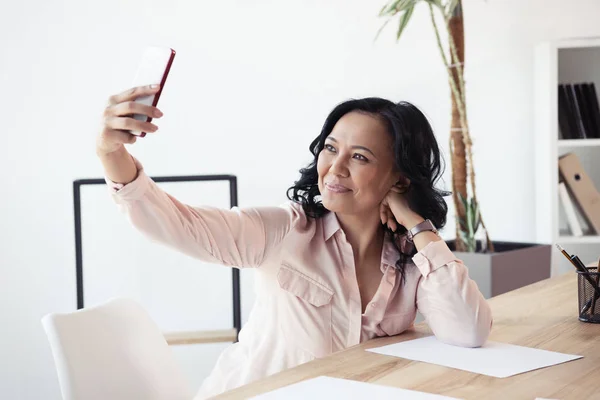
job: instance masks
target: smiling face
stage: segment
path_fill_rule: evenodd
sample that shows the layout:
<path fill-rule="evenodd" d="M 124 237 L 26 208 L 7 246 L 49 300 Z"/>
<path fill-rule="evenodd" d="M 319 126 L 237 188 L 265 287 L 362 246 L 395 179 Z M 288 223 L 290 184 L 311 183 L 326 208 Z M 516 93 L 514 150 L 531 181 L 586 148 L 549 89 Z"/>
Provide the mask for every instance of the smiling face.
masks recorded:
<path fill-rule="evenodd" d="M 323 204 L 328 210 L 338 213 L 347 214 L 361 214 L 374 212 L 379 213 L 379 206 L 391 187 L 399 180 L 400 174 L 395 170 L 393 152 L 393 140 L 384 122 L 376 116 L 358 112 L 349 112 L 340 118 L 325 141 L 324 149 L 319 153 L 317 166 L 318 176 L 318 184 Z"/>

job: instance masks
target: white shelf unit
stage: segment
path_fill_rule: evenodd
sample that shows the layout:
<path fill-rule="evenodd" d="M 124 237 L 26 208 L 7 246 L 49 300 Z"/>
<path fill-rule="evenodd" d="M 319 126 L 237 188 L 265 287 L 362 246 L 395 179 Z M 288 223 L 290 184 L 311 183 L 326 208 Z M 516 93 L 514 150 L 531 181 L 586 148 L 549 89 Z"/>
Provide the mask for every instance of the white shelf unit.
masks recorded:
<path fill-rule="evenodd" d="M 570 253 L 576 254 L 587 264 L 597 261 L 600 256 L 600 235 L 591 232 L 583 219 L 579 219 L 584 229 L 584 236 L 576 237 L 571 235 L 560 200 L 558 190 L 559 173 L 558 168 L 558 157 L 569 152 L 575 152 L 582 163 L 583 167 L 594 183 L 596 188 L 600 189 L 600 139 L 582 139 L 568 140 L 560 139 L 558 120 L 558 84 L 566 83 L 594 82 L 598 94 L 600 94 L 600 37 L 547 42 L 537 45 L 535 52 L 534 90 L 535 163 L 536 225 L 537 241 L 541 243 L 560 244 Z M 555 249 L 553 253 L 552 270 L 554 276 L 574 269 L 567 260 Z"/>
<path fill-rule="evenodd" d="M 567 140 L 561 139 L 559 140 L 558 141 L 558 147 L 560 148 L 571 147 L 596 147 L 600 146 L 600 139 L 587 139 L 583 140 L 579 139 L 573 139 Z"/>

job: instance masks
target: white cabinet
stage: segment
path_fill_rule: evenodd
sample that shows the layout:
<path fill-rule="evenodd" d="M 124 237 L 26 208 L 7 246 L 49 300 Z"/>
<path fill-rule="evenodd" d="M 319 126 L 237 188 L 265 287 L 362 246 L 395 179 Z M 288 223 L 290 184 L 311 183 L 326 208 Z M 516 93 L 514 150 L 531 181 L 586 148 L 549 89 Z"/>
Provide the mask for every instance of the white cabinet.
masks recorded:
<path fill-rule="evenodd" d="M 534 91 L 535 160 L 536 228 L 538 242 L 562 245 L 569 253 L 578 255 L 585 264 L 597 261 L 600 256 L 600 235 L 586 230 L 585 220 L 581 219 L 585 234 L 579 237 L 572 235 L 559 196 L 558 184 L 559 180 L 558 159 L 560 155 L 572 152 L 578 156 L 585 171 L 590 177 L 597 189 L 600 189 L 600 139 L 561 139 L 558 112 L 558 84 L 593 82 L 598 93 L 600 93 L 600 38 L 582 38 L 542 43 L 536 47 L 535 56 Z M 573 269 L 569 263 L 556 249 L 553 253 L 553 274 L 560 274 Z"/>

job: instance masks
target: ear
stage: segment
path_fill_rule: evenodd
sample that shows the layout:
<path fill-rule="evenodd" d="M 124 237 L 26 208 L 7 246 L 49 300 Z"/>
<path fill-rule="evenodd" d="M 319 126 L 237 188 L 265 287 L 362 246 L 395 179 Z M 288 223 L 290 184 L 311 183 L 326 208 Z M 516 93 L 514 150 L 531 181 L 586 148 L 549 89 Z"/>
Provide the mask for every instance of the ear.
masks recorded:
<path fill-rule="evenodd" d="M 406 187 L 410 186 L 411 182 L 407 177 L 400 175 L 399 175 L 398 179 L 395 185 L 395 186 Z"/>

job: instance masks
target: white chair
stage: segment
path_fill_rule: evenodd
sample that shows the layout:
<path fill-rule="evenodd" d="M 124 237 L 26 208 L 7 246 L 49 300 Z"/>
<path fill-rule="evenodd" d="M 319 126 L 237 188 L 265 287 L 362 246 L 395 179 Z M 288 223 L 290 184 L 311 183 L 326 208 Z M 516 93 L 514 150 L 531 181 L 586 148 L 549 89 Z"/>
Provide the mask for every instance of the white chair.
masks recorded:
<path fill-rule="evenodd" d="M 193 396 L 180 368 L 176 363 L 162 333 L 142 307 L 133 300 L 118 298 L 99 305 L 64 314 L 56 313 L 47 315 L 41 319 L 52 349 L 61 389 L 64 400 L 130 400 L 134 399 L 155 400 L 191 400 Z"/>

